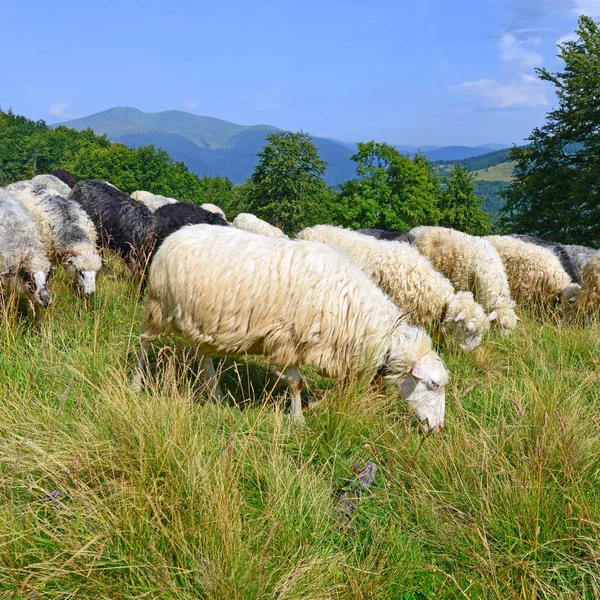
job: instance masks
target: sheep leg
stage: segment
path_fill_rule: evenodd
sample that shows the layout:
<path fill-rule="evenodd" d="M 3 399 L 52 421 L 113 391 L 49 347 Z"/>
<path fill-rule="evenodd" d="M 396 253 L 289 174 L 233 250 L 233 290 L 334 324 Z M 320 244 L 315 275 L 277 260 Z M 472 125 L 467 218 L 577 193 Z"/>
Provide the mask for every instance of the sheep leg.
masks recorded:
<path fill-rule="evenodd" d="M 146 337 L 143 334 L 140 339 L 140 343 L 136 358 L 136 370 L 131 382 L 131 389 L 135 392 L 141 392 L 144 387 L 144 371 L 146 370 L 147 366 L 148 351 L 152 343 L 153 339 Z"/>
<path fill-rule="evenodd" d="M 202 362 L 202 368 L 207 378 L 207 382 L 211 391 L 214 395 L 216 399 L 220 401 L 224 399 L 225 396 L 222 391 L 219 384 L 218 379 L 216 374 L 212 357 L 208 356 L 204 356 Z"/>
<path fill-rule="evenodd" d="M 290 386 L 291 396 L 291 415 L 294 422 L 298 424 L 303 424 L 305 421 L 302 410 L 301 393 L 303 383 L 301 374 L 296 366 L 286 367 L 284 373 Z"/>

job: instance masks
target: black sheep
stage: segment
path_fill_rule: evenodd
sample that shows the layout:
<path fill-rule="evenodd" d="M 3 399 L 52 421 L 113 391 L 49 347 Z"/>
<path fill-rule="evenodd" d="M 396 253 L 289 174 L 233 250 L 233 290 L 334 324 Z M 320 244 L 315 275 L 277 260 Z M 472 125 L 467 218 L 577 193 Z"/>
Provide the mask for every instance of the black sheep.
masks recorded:
<path fill-rule="evenodd" d="M 525 242 L 540 246 L 548 249 L 558 258 L 562 266 L 574 283 L 581 284 L 581 276 L 578 268 L 567 250 L 563 244 L 549 241 L 533 236 L 522 234 L 513 234 L 510 236 Z"/>
<path fill-rule="evenodd" d="M 134 200 L 111 184 L 101 180 L 86 180 L 76 184 L 69 197 L 79 203 L 89 216 L 98 232 L 101 245 L 116 251 L 133 266 L 137 262 L 143 262 L 143 246 L 146 239 L 147 230 L 152 221 L 152 212 L 142 203 Z"/>
<path fill-rule="evenodd" d="M 157 249 L 168 236 L 186 225 L 203 224 L 222 226 L 229 226 L 228 222 L 219 214 L 211 212 L 202 208 L 198 205 L 184 202 L 168 204 L 159 207 L 152 215 L 152 221 L 147 233 L 147 237 L 145 247 L 145 254 L 148 258 Z"/>
<path fill-rule="evenodd" d="M 66 170 L 62 169 L 58 169 L 50 172 L 50 174 L 56 177 L 65 183 L 72 189 L 77 183 L 77 179 L 72 175 L 72 173 Z"/>
<path fill-rule="evenodd" d="M 366 228 L 368 229 L 359 229 L 358 232 L 365 235 L 368 235 L 380 240 L 413 243 L 415 239 L 415 236 L 409 232 L 388 231 L 379 229 Z"/>

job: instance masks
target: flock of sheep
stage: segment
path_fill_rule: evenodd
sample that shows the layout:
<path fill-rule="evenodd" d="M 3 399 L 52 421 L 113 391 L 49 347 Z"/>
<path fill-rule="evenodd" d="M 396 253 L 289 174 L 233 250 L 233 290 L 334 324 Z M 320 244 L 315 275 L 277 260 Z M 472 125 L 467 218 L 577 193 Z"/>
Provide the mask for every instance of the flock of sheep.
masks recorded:
<path fill-rule="evenodd" d="M 239 214 L 230 225 L 219 208 L 210 204 L 200 206 L 141 191 L 128 195 L 101 179 L 76 182 L 68 172 L 58 172 L 11 184 L 0 192 L 0 285 L 46 307 L 52 302 L 48 285 L 52 261 L 65 265 L 84 294 L 93 294 L 103 262 L 97 247 L 113 249 L 146 280 L 148 296 L 132 387 L 141 390 L 147 375 L 147 352 L 154 339 L 178 331 L 192 340 L 204 357 L 202 366 L 214 395 L 222 397 L 212 360 L 213 356 L 260 354 L 280 368 L 291 389 L 293 419 L 303 421 L 300 364 L 311 364 L 324 376 L 346 379 L 360 377 L 394 385 L 428 432 L 443 428 L 448 371 L 433 347 L 429 332 L 455 339 L 460 348 L 470 352 L 479 346 L 490 325 L 506 335 L 518 326 L 518 304 L 558 305 L 565 314 L 597 315 L 600 307 L 600 250 L 548 242 L 527 236 L 490 236 L 482 238 L 441 227 L 418 227 L 406 233 L 367 229 L 358 232 L 327 225 L 309 227 L 290 240 L 281 230 L 249 214 Z"/>

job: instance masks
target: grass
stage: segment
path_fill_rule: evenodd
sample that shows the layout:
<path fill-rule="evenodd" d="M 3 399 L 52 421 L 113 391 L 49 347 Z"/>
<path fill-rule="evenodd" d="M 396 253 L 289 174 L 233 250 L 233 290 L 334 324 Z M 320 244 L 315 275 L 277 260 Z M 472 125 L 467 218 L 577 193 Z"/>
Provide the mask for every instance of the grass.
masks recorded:
<path fill-rule="evenodd" d="M 52 283 L 56 301 L 33 326 L 30 318 L 10 316 L 0 321 L 0 598 L 105 599 L 157 598 L 174 599 L 276 599 L 597 598 L 600 594 L 600 325 L 563 324 L 554 318 L 524 314 L 520 328 L 510 338 L 488 338 L 477 352 L 467 355 L 446 347 L 441 351 L 453 375 L 447 397 L 446 429 L 438 436 L 423 437 L 406 407 L 393 396 L 357 386 L 345 388 L 309 375 L 312 391 L 325 399 L 307 415 L 307 427 L 292 427 L 285 412 L 284 389 L 257 359 L 221 362 L 225 386 L 238 401 L 217 405 L 196 380 L 193 349 L 181 341 L 170 342 L 156 350 L 157 381 L 147 393 L 135 396 L 127 387 L 142 310 L 133 279 L 116 259 L 111 259 L 99 284 L 99 295 L 89 304 L 76 297 L 60 270 Z M 371 460 L 379 466 L 374 485 L 358 504 L 351 527 L 345 526 L 334 503 L 335 493 L 352 474 L 352 466 Z"/>
<path fill-rule="evenodd" d="M 513 178 L 513 172 L 515 164 L 516 163 L 508 161 L 485 169 L 474 171 L 476 180 L 489 181 L 503 181 L 510 182 Z"/>

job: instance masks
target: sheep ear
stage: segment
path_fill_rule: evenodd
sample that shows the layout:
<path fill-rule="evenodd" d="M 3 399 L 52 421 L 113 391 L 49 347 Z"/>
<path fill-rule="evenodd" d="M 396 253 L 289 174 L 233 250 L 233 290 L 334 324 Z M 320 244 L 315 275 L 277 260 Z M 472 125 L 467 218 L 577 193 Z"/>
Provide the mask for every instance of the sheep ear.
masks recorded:
<path fill-rule="evenodd" d="M 495 310 L 488 315 L 488 319 L 489 321 L 493 321 L 497 319 L 498 317 L 497 313 Z"/>
<path fill-rule="evenodd" d="M 413 367 L 411 371 L 411 373 L 414 377 L 418 379 L 422 379 L 428 375 L 426 367 L 422 364 L 421 365 L 421 361 L 417 361 Z"/>
<path fill-rule="evenodd" d="M 521 322 L 522 320 L 521 318 L 516 315 L 515 315 L 517 322 Z"/>
<path fill-rule="evenodd" d="M 461 311 L 454 319 L 455 322 L 457 322 L 465 319 L 465 315 L 463 311 Z"/>

